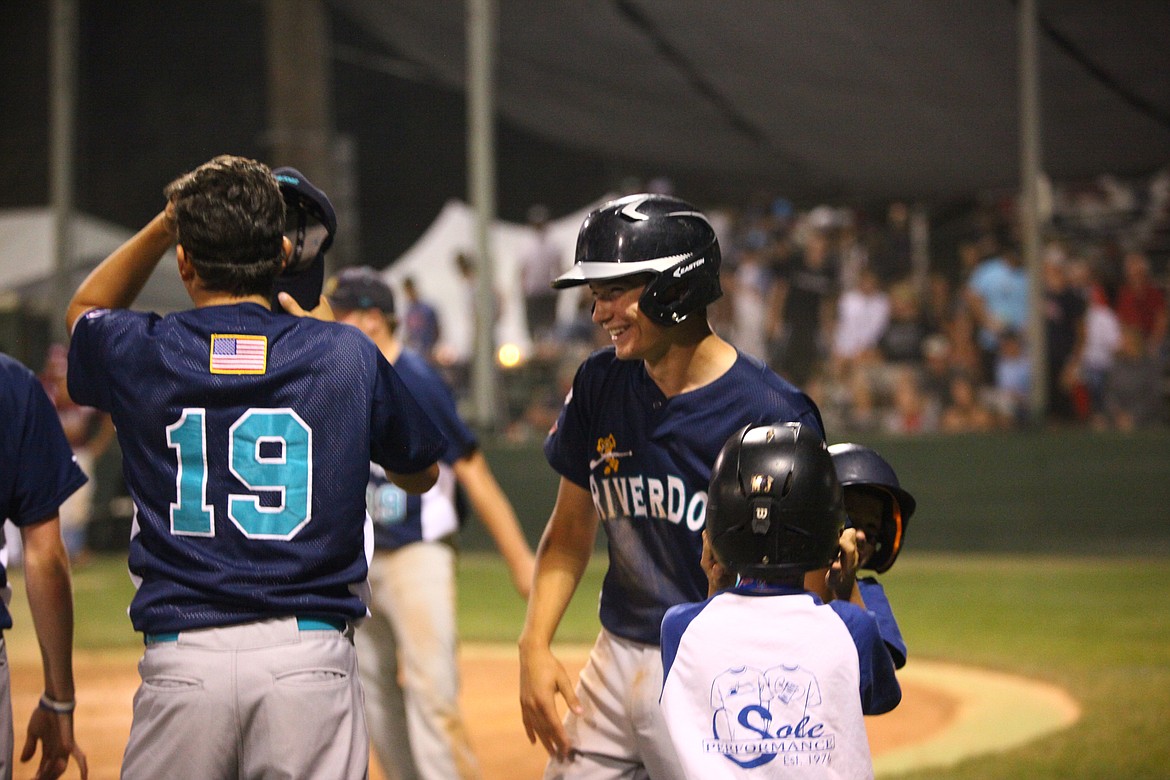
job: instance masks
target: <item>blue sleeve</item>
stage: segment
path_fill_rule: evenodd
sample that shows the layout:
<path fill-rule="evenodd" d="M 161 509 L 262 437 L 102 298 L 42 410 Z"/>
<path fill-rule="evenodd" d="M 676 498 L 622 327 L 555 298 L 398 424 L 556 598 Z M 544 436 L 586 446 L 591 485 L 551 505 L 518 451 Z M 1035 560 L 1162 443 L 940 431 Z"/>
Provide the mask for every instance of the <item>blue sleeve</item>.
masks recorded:
<path fill-rule="evenodd" d="M 35 524 L 52 517 L 66 499 L 88 480 L 77 464 L 61 426 L 56 410 L 40 383 L 28 369 L 13 361 L 2 361 L 0 365 L 0 380 L 6 385 L 0 388 L 0 485 L 0 521 L 8 517 L 17 527 Z"/>
<path fill-rule="evenodd" d="M 897 623 L 892 612 L 892 608 L 883 588 L 877 580 L 871 577 L 857 580 L 860 592 L 868 610 L 874 615 L 881 635 L 889 650 L 896 669 L 904 668 L 907 658 L 907 648 Z"/>
<path fill-rule="evenodd" d="M 668 609 L 664 616 L 661 626 L 661 636 L 660 649 L 663 667 L 663 673 L 662 677 L 664 686 L 677 654 L 683 633 L 698 614 L 710 603 L 710 599 L 702 602 L 686 603 L 676 605 Z"/>
<path fill-rule="evenodd" d="M 111 408 L 111 396 L 112 384 L 105 369 L 111 363 L 104 355 L 105 335 L 116 321 L 115 311 L 107 309 L 93 309 L 83 315 L 76 321 L 70 342 L 68 358 L 67 386 L 70 397 L 78 404 L 94 407 L 109 412 Z"/>
<path fill-rule="evenodd" d="M 860 607 L 850 602 L 832 601 L 830 606 L 846 625 L 856 645 L 859 659 L 860 683 L 859 689 L 863 714 L 876 715 L 891 711 L 900 703 L 902 694 L 895 673 L 893 661 L 879 631 L 875 618 Z"/>
<path fill-rule="evenodd" d="M 369 341 L 376 363 L 375 389 L 372 406 L 370 451 L 372 460 L 391 472 L 406 474 L 424 470 L 442 457 L 448 446 L 447 440 L 417 401 L 394 369 Z"/>

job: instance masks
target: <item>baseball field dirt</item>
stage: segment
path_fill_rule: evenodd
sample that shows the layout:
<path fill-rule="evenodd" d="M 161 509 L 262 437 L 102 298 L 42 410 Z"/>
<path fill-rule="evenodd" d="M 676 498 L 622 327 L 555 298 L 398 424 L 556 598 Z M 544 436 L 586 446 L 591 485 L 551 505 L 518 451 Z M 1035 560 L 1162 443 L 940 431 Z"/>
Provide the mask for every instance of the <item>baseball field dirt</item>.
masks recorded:
<path fill-rule="evenodd" d="M 1061 690 L 1018 677 L 914 659 L 899 674 L 904 694 L 902 704 L 894 712 L 866 720 L 878 776 L 916 767 L 949 765 L 970 755 L 1013 747 L 1073 723 L 1080 714 L 1075 701 Z M 517 693 L 518 672 L 515 648 L 508 646 L 464 645 L 461 657 L 463 707 L 485 780 L 539 778 L 546 760 L 542 748 L 528 744 L 521 721 Z M 137 684 L 137 651 L 78 652 L 74 659 L 77 682 L 77 736 L 88 757 L 91 780 L 117 779 L 121 755 L 130 727 L 132 697 Z M 23 746 L 25 725 L 43 687 L 35 648 L 9 646 L 17 756 Z M 558 648 L 559 655 L 574 674 L 586 660 L 588 648 Z M 17 763 L 14 780 L 31 779 L 35 766 Z M 384 780 L 375 762 L 371 768 L 371 780 Z M 79 778 L 77 767 L 71 766 L 65 778 Z"/>

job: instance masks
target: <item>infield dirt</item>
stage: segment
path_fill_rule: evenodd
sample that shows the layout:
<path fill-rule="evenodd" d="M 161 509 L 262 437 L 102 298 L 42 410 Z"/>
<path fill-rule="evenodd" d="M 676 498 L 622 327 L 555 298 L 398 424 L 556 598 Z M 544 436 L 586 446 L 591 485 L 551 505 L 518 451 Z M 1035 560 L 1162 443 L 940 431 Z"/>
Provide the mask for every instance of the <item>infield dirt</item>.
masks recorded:
<path fill-rule="evenodd" d="M 985 699 L 971 702 L 962 692 L 971 689 L 971 674 L 984 690 L 994 689 L 994 696 L 1011 696 L 1017 706 L 1021 695 L 1034 702 L 1035 733 L 1015 735 L 1026 740 L 1073 722 L 1079 714 L 1075 703 L 1061 691 L 1003 675 L 926 662 L 912 663 L 902 672 L 903 703 L 890 714 L 866 719 L 878 773 L 924 765 L 953 762 L 964 755 L 989 749 L 978 737 L 996 724 L 983 722 L 997 710 Z M 542 748 L 529 744 L 522 725 L 517 694 L 518 671 L 515 648 L 505 646 L 466 645 L 461 653 L 462 701 L 472 740 L 485 780 L 540 778 L 546 760 Z M 132 697 L 138 683 L 136 651 L 77 652 L 74 658 L 78 705 L 76 719 L 77 736 L 88 757 L 91 780 L 115 780 L 130 727 Z M 37 657 L 10 647 L 17 756 L 21 752 L 28 716 L 43 688 Z M 574 675 L 585 662 L 588 648 L 558 648 L 558 655 Z M 13 780 L 32 778 L 36 761 L 26 765 L 17 762 Z M 376 762 L 371 763 L 371 780 L 384 780 Z M 76 766 L 71 766 L 65 778 L 79 777 Z M 994 742 L 999 750 L 1012 745 Z"/>

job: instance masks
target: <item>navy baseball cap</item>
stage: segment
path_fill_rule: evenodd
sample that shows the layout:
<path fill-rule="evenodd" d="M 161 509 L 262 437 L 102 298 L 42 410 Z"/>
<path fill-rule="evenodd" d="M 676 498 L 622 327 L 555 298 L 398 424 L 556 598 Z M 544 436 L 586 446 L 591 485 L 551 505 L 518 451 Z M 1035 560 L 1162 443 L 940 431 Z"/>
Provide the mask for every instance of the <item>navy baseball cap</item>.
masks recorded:
<path fill-rule="evenodd" d="M 390 287 L 376 270 L 368 266 L 361 266 L 344 269 L 328 282 L 326 294 L 333 308 L 343 311 L 378 309 L 388 315 L 393 315 L 395 311 L 394 295 Z"/>
<path fill-rule="evenodd" d="M 336 213 L 328 197 L 295 168 L 285 166 L 273 169 L 273 174 L 279 185 L 286 207 L 285 234 L 293 245 L 292 253 L 276 284 L 276 291 L 290 292 L 303 308 L 310 309 L 316 306 L 321 293 L 324 276 L 324 255 L 332 244 L 337 228 Z"/>

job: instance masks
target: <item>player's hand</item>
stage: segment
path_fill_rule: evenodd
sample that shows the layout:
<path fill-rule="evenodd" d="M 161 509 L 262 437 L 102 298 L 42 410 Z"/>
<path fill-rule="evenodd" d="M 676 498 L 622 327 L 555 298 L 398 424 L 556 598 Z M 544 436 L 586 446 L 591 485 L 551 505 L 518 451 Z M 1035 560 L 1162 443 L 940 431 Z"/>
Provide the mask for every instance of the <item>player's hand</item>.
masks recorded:
<path fill-rule="evenodd" d="M 584 711 L 573 689 L 569 675 L 547 646 L 537 649 L 521 650 L 520 661 L 520 700 L 525 730 L 532 744 L 538 739 L 551 757 L 563 762 L 569 758 L 571 749 L 556 703 L 556 695 L 560 693 L 569 708 L 579 715 Z"/>
<path fill-rule="evenodd" d="M 706 530 L 702 533 L 703 545 L 700 564 L 708 580 L 708 597 L 712 596 L 719 591 L 734 585 L 735 581 L 734 575 L 723 566 L 716 558 Z"/>
<path fill-rule="evenodd" d="M 169 199 L 163 213 L 164 218 L 162 223 L 164 227 L 168 232 L 173 240 L 177 239 L 177 226 L 175 214 L 175 202 Z"/>
<path fill-rule="evenodd" d="M 70 756 L 76 760 L 82 780 L 88 777 L 87 757 L 73 739 L 73 714 L 57 714 L 38 707 L 33 711 L 28 724 L 26 741 L 20 757 L 22 763 L 28 762 L 36 754 L 37 742 L 41 743 L 42 749 L 41 758 L 34 780 L 54 780 L 66 772 Z"/>
<path fill-rule="evenodd" d="M 847 528 L 842 531 L 839 540 L 839 548 L 838 555 L 828 571 L 826 580 L 829 591 L 834 598 L 842 600 L 853 600 L 856 587 L 856 578 L 860 560 L 857 541 L 857 530 L 853 528 Z"/>
<path fill-rule="evenodd" d="M 330 304 L 324 294 L 320 297 L 318 305 L 311 310 L 305 311 L 290 293 L 282 291 L 278 295 L 279 302 L 286 312 L 295 316 L 302 317 L 308 316 L 323 321 L 336 321 Z"/>

